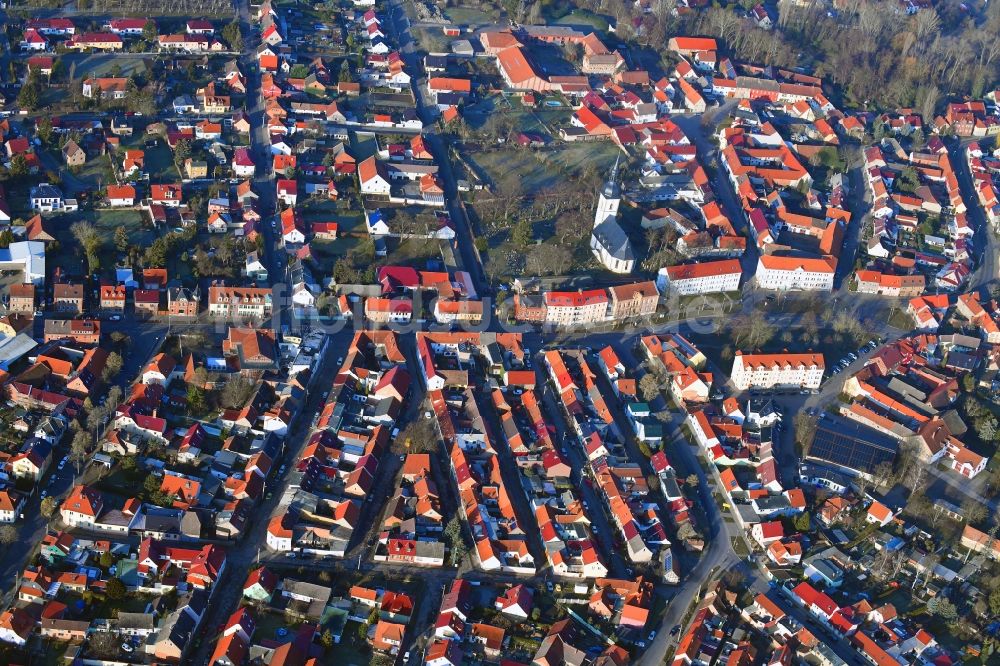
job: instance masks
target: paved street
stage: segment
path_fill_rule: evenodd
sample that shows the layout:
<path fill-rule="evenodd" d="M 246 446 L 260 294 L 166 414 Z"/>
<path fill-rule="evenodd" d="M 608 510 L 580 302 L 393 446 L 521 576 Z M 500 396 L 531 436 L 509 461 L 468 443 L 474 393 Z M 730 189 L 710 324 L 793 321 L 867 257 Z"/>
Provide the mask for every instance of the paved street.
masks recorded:
<path fill-rule="evenodd" d="M 57 464 L 68 454 L 69 446 L 67 443 L 53 450 L 53 463 L 43 482 L 32 491 L 22 511 L 25 519 L 13 525 L 19 531 L 16 543 L 0 548 L 0 588 L 3 592 L 2 599 L 4 606 L 12 602 L 17 588 L 18 578 L 26 563 L 27 558 L 46 533 L 49 521 L 41 515 L 40 506 L 43 493 L 58 499 L 66 495 L 75 483 L 76 471 L 73 465 L 67 463 L 60 471 Z"/>
<path fill-rule="evenodd" d="M 304 404 L 286 436 L 283 456 L 274 462 L 275 469 L 288 464 L 284 477 L 274 477 L 269 485 L 272 495 L 257 508 L 240 542 L 227 550 L 227 567 L 217 587 L 203 621 L 202 639 L 190 658 L 195 665 L 206 663 L 214 643 L 214 628 L 225 620 L 237 605 L 242 593 L 242 584 L 252 567 L 266 547 L 266 528 L 270 517 L 281 500 L 293 462 L 297 459 L 310 434 L 311 416 L 321 411 L 324 398 L 338 370 L 336 359 L 349 345 L 354 332 L 348 328 L 330 336 L 325 356 L 320 359 Z M 248 114 L 251 126 L 251 153 L 258 164 L 254 187 L 263 224 L 265 262 L 272 282 L 281 281 L 284 274 L 284 252 L 278 245 L 278 238 L 269 225 L 275 210 L 275 191 L 271 167 L 270 144 L 264 120 L 259 71 L 256 66 L 255 50 L 257 37 L 251 26 L 248 0 L 233 0 L 244 40 L 244 48 L 240 61 L 247 78 Z M 281 321 L 279 314 L 275 319 L 275 325 Z"/>
<path fill-rule="evenodd" d="M 427 92 L 426 82 L 420 57 L 410 31 L 402 0 L 391 0 L 387 13 L 396 44 L 410 72 L 421 72 L 411 80 L 418 112 L 424 124 L 423 136 L 431 151 L 436 157 L 443 183 L 450 216 L 457 233 L 456 241 L 462 269 L 469 272 L 480 295 L 484 296 L 490 294 L 491 290 L 474 246 L 474 235 L 457 189 L 449 152 L 434 124 L 438 114 L 436 105 Z"/>
<path fill-rule="evenodd" d="M 957 178 L 962 197 L 967 206 L 967 213 L 972 228 L 976 230 L 974 238 L 976 251 L 980 253 L 980 262 L 970 277 L 968 288 L 974 290 L 990 286 L 1000 277 L 1000 248 L 998 244 L 996 232 L 988 222 L 980 205 L 965 156 L 965 147 L 970 141 L 949 143 L 949 157 Z"/>
<path fill-rule="evenodd" d="M 289 470 L 269 481 L 267 498 L 257 506 L 240 541 L 226 546 L 227 562 L 190 653 L 190 664 L 207 664 L 220 625 L 238 605 L 247 573 L 259 563 L 344 576 L 357 572 L 420 577 L 428 592 L 419 598 L 403 649 L 411 648 L 410 664 L 422 663 L 422 651 L 444 588 L 458 577 L 497 584 L 523 581 L 540 586 L 554 579 L 513 457 L 496 435 L 502 474 L 539 569 L 535 575 L 489 574 L 472 569 L 469 560 L 457 567 L 428 568 L 373 562 L 373 543 L 381 527 L 380 517 L 395 488 L 402 460 L 395 454 L 384 456 L 362 506 L 357 529 L 343 559 L 315 559 L 267 551 L 265 534 L 269 519 L 279 509 L 293 466 L 309 437 L 311 416 L 319 413 L 354 331 L 348 328 L 332 334 L 326 352 L 316 369 L 302 409 L 289 428 L 282 454 L 272 466 Z M 697 525 L 707 544 L 694 565 L 682 572 L 679 586 L 656 583 L 657 593 L 669 600 L 654 637 L 635 664 L 660 666 L 681 634 L 670 634 L 713 581 L 727 571 L 742 571 L 751 590 L 769 594 L 787 613 L 818 633 L 849 665 L 861 666 L 857 652 L 843 639 L 827 633 L 801 609 L 769 587 L 764 569 L 738 555 L 733 542 L 747 541 L 730 508 L 723 510 L 712 495 L 723 494 L 701 463 L 699 449 L 681 435 L 685 412 L 671 409 L 666 425 L 666 454 L 677 467 L 698 478 L 697 499 L 706 519 Z M 422 135 L 435 156 L 456 235 L 453 248 L 458 268 L 469 273 L 481 297 L 493 293 L 475 246 L 476 235 L 459 194 L 448 145 L 437 126 L 438 106 L 428 91 L 419 52 L 401 0 L 391 0 L 380 9 L 410 73 L 416 108 L 424 124 L 423 131 L 392 128 L 390 135 Z M 761 317 L 779 331 L 794 330 L 803 317 L 792 304 L 800 295 L 771 295 L 748 286 L 733 313 L 705 312 L 683 322 L 684 313 L 670 313 L 676 320 L 638 329 L 525 333 L 524 344 L 537 353 L 557 341 L 561 347 L 587 346 L 597 350 L 610 343 L 639 380 L 645 371 L 634 350 L 639 335 L 680 330 L 697 345 L 702 331 L 713 335 L 727 318 L 740 314 Z M 251 154 L 258 165 L 253 183 L 262 220 L 263 258 L 273 287 L 287 283 L 287 255 L 275 227 L 277 208 L 271 150 L 255 50 L 259 42 L 248 0 L 232 0 L 245 43 L 238 60 L 246 77 Z M 872 207 L 859 154 L 853 156 L 848 173 L 850 218 L 836 274 L 834 292 L 811 295 L 817 316 L 827 321 L 840 312 L 861 322 L 877 318 L 870 333 L 893 341 L 903 334 L 883 321 L 888 299 L 848 293 L 847 286 Z M 587 508 L 601 556 L 613 577 L 630 577 L 634 566 L 616 545 L 616 532 L 603 501 L 585 472 L 587 461 L 553 389 L 539 353 L 534 356 L 541 400 L 556 434 L 554 438 L 573 468 L 573 481 Z M 715 196 L 738 231 L 750 239 L 741 202 L 721 165 L 713 131 L 735 102 L 726 102 L 705 125 L 703 115 L 677 114 L 673 119 L 696 146 L 699 160 L 707 166 Z M 785 418 L 774 452 L 786 487 L 797 478 L 799 460 L 795 450 L 793 418 L 802 410 L 833 408 L 845 380 L 865 364 L 870 352 L 827 380 L 816 394 L 774 396 Z M 106 335 L 119 331 L 130 337 L 118 383 L 125 387 L 171 333 L 187 330 L 207 331 L 214 323 L 203 317 L 191 322 L 139 322 L 130 316 L 101 324 Z M 72 465 L 54 468 L 68 451 L 68 442 L 56 454 L 51 475 L 28 500 L 25 520 L 17 525 L 20 544 L 36 544 L 45 532 L 46 522 L 39 512 L 40 492 L 62 498 L 75 483 L 97 476 L 92 468 L 77 479 Z M 982 257 L 968 285 L 973 289 L 993 285 L 1000 270 L 1000 245 L 978 205 L 971 205 L 968 214 L 976 231 L 975 246 Z M 996 512 L 1000 503 L 983 497 L 977 485 L 930 467 L 931 496 L 974 497 Z M 9 546 L 0 553 L 0 586 L 9 602 L 30 549 Z M 978 199 L 959 143 L 948 147 L 963 196 L 970 204 Z M 60 173 L 65 189 L 73 195 L 88 188 L 60 164 L 57 153 L 39 152 L 44 168 Z M 398 428 L 421 416 L 425 396 L 415 377 Z M 437 471 L 445 481 L 439 486 L 446 519 L 455 513 L 457 501 L 446 467 Z M 741 260 L 746 281 L 752 281 L 760 253 L 751 241 Z M 647 477 L 652 471 L 633 438 L 626 436 L 624 445 L 631 459 L 640 463 Z M 399 338 L 410 369 L 419 367 L 412 333 Z M 631 430 L 620 404 L 610 400 L 615 423 L 625 435 Z M 0 76 L 6 76 L 10 50 L 0 30 Z M 491 436 L 499 431 L 493 408 L 480 404 Z M 284 322 L 287 299 L 276 298 L 275 327 Z M 716 378 L 728 377 L 730 368 L 708 364 Z M 329 125 L 328 131 L 370 129 L 355 125 Z M 662 395 L 653 405 L 655 409 L 670 409 Z M 440 29 L 440 23 L 422 22 L 415 25 Z M 610 396 L 610 387 L 601 376 L 602 391 Z M 489 330 L 500 331 L 500 323 L 494 318 Z M 828 371 L 838 359 L 827 358 Z M 664 502 L 656 497 L 664 516 Z"/>
<path fill-rule="evenodd" d="M 537 371 L 543 373 L 544 384 L 540 384 L 542 393 L 542 400 L 546 411 L 557 431 L 555 442 L 561 442 L 573 472 L 572 480 L 581 499 L 589 508 L 585 513 L 591 521 L 591 530 L 597 540 L 602 559 L 612 577 L 624 577 L 626 573 L 626 562 L 620 551 L 614 548 L 613 535 L 617 532 L 612 526 L 603 507 L 603 502 L 596 492 L 589 477 L 583 473 L 586 462 L 581 444 L 575 435 L 566 424 L 565 413 L 558 398 L 554 393 L 546 372 L 539 361 Z"/>
<path fill-rule="evenodd" d="M 242 584 L 255 562 L 258 555 L 266 550 L 266 530 L 269 519 L 283 496 L 283 491 L 291 472 L 291 462 L 297 460 L 310 434 L 310 416 L 320 411 L 323 403 L 323 396 L 332 384 L 337 371 L 336 356 L 339 350 L 345 350 L 352 333 L 345 331 L 338 336 L 331 338 L 326 353 L 318 365 L 313 382 L 298 417 L 293 422 L 286 437 L 283 455 L 274 461 L 274 467 L 279 468 L 286 464 L 288 468 L 283 477 L 275 475 L 268 486 L 274 489 L 271 499 L 265 499 L 254 512 L 241 540 L 235 545 L 227 549 L 226 568 L 216 587 L 202 624 L 203 632 L 200 644 L 191 655 L 191 663 L 200 665 L 207 661 L 215 637 L 214 628 L 234 610 L 242 593 Z"/>
<path fill-rule="evenodd" d="M 738 233 L 748 239 L 745 252 L 740 260 L 744 275 L 743 280 L 748 282 L 756 272 L 759 254 L 756 244 L 751 241 L 752 237 L 743 211 L 743 207 L 729 181 L 727 174 L 718 159 L 719 153 L 716 142 L 711 135 L 718 123 L 713 121 L 707 129 L 702 123 L 702 116 L 680 114 L 671 118 L 696 147 L 699 163 L 712 166 L 707 171 L 711 178 L 711 185 L 717 201 L 721 203 L 724 212 Z M 720 121 L 725 118 L 726 110 L 735 106 L 735 102 L 728 102 L 716 110 L 715 120 Z"/>
<path fill-rule="evenodd" d="M 834 284 L 836 289 L 845 289 L 853 272 L 864 230 L 870 221 L 871 194 L 867 187 L 863 156 L 860 147 L 851 146 L 851 151 L 854 155 L 845 178 L 847 188 L 846 199 L 852 216 L 845 230 L 844 241 L 838 261 Z"/>

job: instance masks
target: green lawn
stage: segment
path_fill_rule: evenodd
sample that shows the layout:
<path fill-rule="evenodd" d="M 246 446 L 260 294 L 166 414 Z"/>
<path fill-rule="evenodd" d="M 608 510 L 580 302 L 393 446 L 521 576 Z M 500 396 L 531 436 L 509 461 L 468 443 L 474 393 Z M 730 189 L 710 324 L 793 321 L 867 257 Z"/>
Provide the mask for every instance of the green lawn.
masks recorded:
<path fill-rule="evenodd" d="M 60 56 L 68 73 L 75 66 L 75 78 L 85 78 L 93 73 L 97 76 L 110 76 L 112 70 L 115 65 L 119 66 L 121 76 L 127 77 L 136 72 L 145 72 L 144 56 L 137 55 L 133 56 L 121 54 L 99 54 L 67 53 Z"/>
<path fill-rule="evenodd" d="M 165 142 L 159 141 L 154 148 L 146 148 L 140 143 L 138 147 L 145 151 L 144 160 L 145 171 L 149 174 L 151 182 L 158 183 L 177 182 L 180 177 L 175 167 L 171 150 Z"/>
<path fill-rule="evenodd" d="M 302 217 L 303 221 L 308 223 L 333 221 L 338 223 L 338 234 L 364 231 L 364 221 L 363 212 L 356 210 L 352 210 L 348 203 L 344 201 L 333 201 L 324 197 L 311 197 L 304 200 L 296 207 Z"/>
<path fill-rule="evenodd" d="M 432 53 L 441 52 L 448 52 L 452 38 L 447 37 L 443 32 L 442 27 L 433 27 L 411 26 L 410 31 L 411 34 L 421 50 Z"/>
<path fill-rule="evenodd" d="M 42 660 L 38 663 L 42 666 L 61 666 L 65 663 L 64 656 L 69 646 L 69 643 L 54 641 L 43 641 L 45 647 L 42 653 Z"/>
<path fill-rule="evenodd" d="M 391 264 L 398 265 L 409 265 L 418 268 L 425 268 L 429 260 L 441 260 L 441 241 L 433 239 L 405 239 L 387 256 Z"/>
<path fill-rule="evenodd" d="M 365 644 L 361 643 L 358 633 L 359 623 L 350 621 L 345 626 L 340 644 L 334 645 L 325 655 L 321 662 L 346 666 L 363 666 L 372 662 L 372 654 L 370 648 Z"/>
<path fill-rule="evenodd" d="M 498 109 L 502 109 L 506 112 L 510 113 L 510 106 L 501 95 L 490 95 L 478 99 L 473 103 L 465 105 L 462 112 L 463 121 L 475 130 L 481 128 L 492 114 L 498 112 Z"/>
<path fill-rule="evenodd" d="M 453 7 L 445 9 L 445 14 L 448 19 L 456 24 L 465 25 L 483 23 L 492 23 L 498 18 L 499 12 L 494 11 L 489 13 L 479 8 L 463 6 L 464 7 Z"/>
<path fill-rule="evenodd" d="M 95 599 L 86 612 L 90 617 L 99 618 L 113 617 L 115 612 L 134 612 L 139 613 L 145 611 L 152 596 L 129 593 L 123 599 L 117 600 L 105 599 L 101 600 Z M 68 593 L 65 602 L 69 605 L 83 598 L 75 593 Z"/>
<path fill-rule="evenodd" d="M 109 153 L 86 160 L 88 161 L 76 170 L 72 172 L 73 176 L 87 184 L 93 189 L 98 189 L 114 183 L 114 175 L 111 170 L 111 157 Z"/>
<path fill-rule="evenodd" d="M 913 325 L 913 319 L 903 308 L 897 307 L 891 311 L 891 314 L 887 322 L 889 326 L 902 330 L 910 330 Z"/>
<path fill-rule="evenodd" d="M 564 25 L 569 25 L 581 27 L 588 26 L 601 33 L 608 33 L 609 25 L 608 20 L 603 17 L 585 10 L 575 9 L 568 14 L 552 21 L 552 23 Z"/>
<path fill-rule="evenodd" d="M 139 473 L 130 474 L 126 472 L 119 467 L 109 475 L 101 479 L 97 485 L 102 492 L 125 496 L 134 495 L 144 480 L 143 474 Z"/>
<path fill-rule="evenodd" d="M 262 639 L 275 640 L 281 640 L 277 635 L 277 631 L 281 628 L 285 628 L 290 635 L 302 622 L 287 622 L 283 614 L 274 612 L 261 612 L 256 615 L 257 619 L 255 634 Z"/>
<path fill-rule="evenodd" d="M 378 144 L 374 133 L 368 132 L 353 132 L 351 135 L 351 153 L 359 163 L 373 155 L 377 152 Z"/>
<path fill-rule="evenodd" d="M 504 194 L 517 197 L 532 196 L 565 179 L 574 179 L 582 172 L 584 165 L 593 165 L 597 172 L 602 174 L 610 171 L 619 150 L 610 143 L 587 143 L 583 144 L 564 144 L 550 150 L 508 149 L 482 152 L 465 156 L 469 161 L 478 166 L 494 183 L 498 184 Z"/>
<path fill-rule="evenodd" d="M 119 253 L 113 243 L 115 231 L 120 227 L 125 228 L 130 243 L 146 248 L 157 236 L 156 232 L 145 226 L 142 214 L 139 210 L 122 210 L 98 209 L 82 211 L 54 216 L 49 219 L 49 227 L 59 242 L 58 248 L 49 255 L 48 262 L 51 267 L 59 266 L 70 274 L 82 274 L 85 270 L 83 254 L 71 231 L 71 225 L 79 221 L 89 222 L 95 225 L 102 240 L 100 256 L 102 270 L 106 272 L 113 269 Z"/>
<path fill-rule="evenodd" d="M 555 184 L 559 179 L 559 174 L 539 169 L 539 161 L 530 150 L 524 149 L 516 150 L 501 150 L 478 153 L 466 156 L 469 162 L 479 167 L 493 183 L 499 186 L 501 193 L 519 197 L 531 195 Z"/>
<path fill-rule="evenodd" d="M 564 170 L 568 173 L 578 173 L 583 165 L 592 163 L 600 174 L 605 174 L 609 172 L 620 153 L 617 147 L 609 142 L 568 144 L 554 151 L 544 153 L 543 160 L 556 167 Z"/>
<path fill-rule="evenodd" d="M 314 240 L 310 242 L 310 246 L 314 262 L 319 266 L 320 275 L 327 276 L 332 272 L 335 263 L 358 245 L 360 239 L 353 236 L 342 236 L 333 241 L 323 240 Z"/>

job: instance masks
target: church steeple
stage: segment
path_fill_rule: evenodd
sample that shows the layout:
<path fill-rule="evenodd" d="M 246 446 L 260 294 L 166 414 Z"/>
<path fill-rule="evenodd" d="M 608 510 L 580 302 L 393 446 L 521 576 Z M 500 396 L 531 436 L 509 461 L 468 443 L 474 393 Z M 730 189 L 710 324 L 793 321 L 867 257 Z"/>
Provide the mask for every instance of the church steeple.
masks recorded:
<path fill-rule="evenodd" d="M 620 187 L 618 183 L 618 174 L 619 168 L 620 152 L 617 157 L 614 165 L 607 179 L 601 192 L 602 196 L 606 199 L 621 199 L 621 194 Z"/>

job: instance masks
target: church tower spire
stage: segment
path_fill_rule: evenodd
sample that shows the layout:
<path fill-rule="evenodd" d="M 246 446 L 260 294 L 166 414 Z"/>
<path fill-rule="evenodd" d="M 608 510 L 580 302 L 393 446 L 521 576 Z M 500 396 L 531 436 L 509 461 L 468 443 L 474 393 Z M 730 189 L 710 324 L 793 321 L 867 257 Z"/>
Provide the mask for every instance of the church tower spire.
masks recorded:
<path fill-rule="evenodd" d="M 618 181 L 620 154 L 619 154 L 610 173 L 608 178 L 605 183 L 601 193 L 604 198 L 609 199 L 621 199 L 620 187 Z"/>

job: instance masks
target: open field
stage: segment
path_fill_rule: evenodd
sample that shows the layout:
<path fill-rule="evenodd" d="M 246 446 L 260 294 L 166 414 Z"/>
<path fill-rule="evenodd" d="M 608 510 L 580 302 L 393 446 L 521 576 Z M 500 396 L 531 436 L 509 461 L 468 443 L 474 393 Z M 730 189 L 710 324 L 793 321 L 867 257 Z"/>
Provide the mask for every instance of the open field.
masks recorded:
<path fill-rule="evenodd" d="M 70 275 L 82 275 L 85 270 L 84 256 L 71 231 L 72 224 L 79 221 L 89 222 L 94 224 L 102 241 L 100 256 L 102 269 L 111 269 L 118 254 L 113 245 L 113 240 L 116 229 L 122 226 L 126 231 L 130 243 L 144 248 L 153 242 L 158 235 L 154 230 L 146 226 L 141 212 L 137 210 L 119 210 L 99 209 L 82 211 L 47 217 L 46 224 L 58 241 L 58 248 L 49 250 L 47 265 L 52 269 L 58 266 Z"/>
<path fill-rule="evenodd" d="M 121 76 L 128 76 L 146 70 L 145 62 L 150 56 L 132 55 L 118 53 L 112 54 L 104 54 L 66 53 L 59 56 L 68 72 L 73 72 L 73 80 L 84 78 L 93 74 L 100 76 L 109 76 L 115 65 L 119 68 Z"/>
<path fill-rule="evenodd" d="M 491 12 L 483 8 L 467 6 L 461 6 L 459 7 L 451 7 L 444 10 L 445 16 L 455 24 L 464 25 L 487 23 L 494 23 L 499 17 L 499 11 L 494 7 L 490 8 Z"/>
<path fill-rule="evenodd" d="M 576 180 L 589 166 L 601 174 L 610 171 L 619 150 L 610 143 L 583 143 L 578 144 L 559 144 L 553 147 L 539 150 L 516 148 L 478 152 L 466 158 L 480 169 L 506 195 L 521 198 L 544 194 L 545 189 L 564 179 Z"/>
<path fill-rule="evenodd" d="M 552 23 L 563 25 L 568 25 L 581 28 L 590 27 L 599 32 L 607 33 L 609 28 L 609 23 L 607 19 L 600 15 L 592 13 L 586 10 L 574 9 L 573 11 L 552 21 Z"/>

